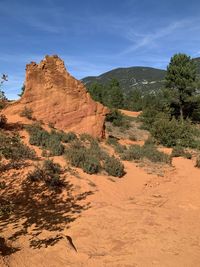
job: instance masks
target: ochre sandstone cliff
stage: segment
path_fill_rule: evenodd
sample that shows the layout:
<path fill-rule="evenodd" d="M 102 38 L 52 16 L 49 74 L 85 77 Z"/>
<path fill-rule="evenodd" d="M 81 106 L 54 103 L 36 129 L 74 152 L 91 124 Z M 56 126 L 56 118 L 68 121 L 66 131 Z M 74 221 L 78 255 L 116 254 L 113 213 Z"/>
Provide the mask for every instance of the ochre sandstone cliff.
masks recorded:
<path fill-rule="evenodd" d="M 46 123 L 51 123 L 58 129 L 66 131 L 73 131 L 77 133 L 87 133 L 97 137 L 102 137 L 104 130 L 104 123 L 105 117 L 109 110 L 101 104 L 93 100 L 82 83 L 74 78 L 67 72 L 63 61 L 57 56 L 47 56 L 38 64 L 33 62 L 27 65 L 26 70 L 25 91 L 21 99 L 12 104 L 5 109 L 4 113 L 8 115 L 15 114 L 19 114 L 26 107 L 32 109 L 33 113 L 33 117 Z"/>

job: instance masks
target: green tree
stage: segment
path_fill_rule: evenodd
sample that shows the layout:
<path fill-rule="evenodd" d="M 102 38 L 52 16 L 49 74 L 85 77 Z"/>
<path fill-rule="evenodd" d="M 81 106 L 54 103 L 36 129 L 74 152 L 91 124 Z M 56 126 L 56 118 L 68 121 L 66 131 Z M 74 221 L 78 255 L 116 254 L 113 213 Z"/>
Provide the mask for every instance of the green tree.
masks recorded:
<path fill-rule="evenodd" d="M 180 54 L 176 54 L 172 57 L 170 62 L 167 68 L 166 81 L 166 87 L 170 89 L 171 89 L 171 104 L 174 108 L 177 107 L 181 120 L 187 116 L 188 111 L 185 111 L 188 109 L 188 105 L 190 105 L 191 100 L 195 92 L 196 72 L 196 68 L 195 64 L 190 57 L 185 54 L 178 53 Z"/>
<path fill-rule="evenodd" d="M 108 107 L 113 108 L 123 108 L 124 104 L 124 98 L 122 90 L 119 83 L 116 79 L 112 79 L 108 85 L 106 89 L 106 92 L 104 96 L 104 101 L 107 105 Z"/>
<path fill-rule="evenodd" d="M 21 86 L 21 90 L 20 94 L 17 95 L 20 97 L 22 97 L 24 93 L 25 89 L 25 84 L 23 84 L 22 88 Z"/>
<path fill-rule="evenodd" d="M 108 84 L 104 85 L 100 84 L 96 82 L 91 85 L 88 90 L 94 100 L 99 102 L 110 108 L 122 108 L 124 104 L 124 98 L 122 90 L 119 83 L 116 79 L 112 79 Z"/>
<path fill-rule="evenodd" d="M 137 89 L 133 89 L 135 90 L 128 92 L 128 93 L 125 98 L 125 108 L 129 110 L 138 111 L 142 110 L 143 104 L 142 106 L 143 102 L 143 96 L 141 90 Z"/>
<path fill-rule="evenodd" d="M 3 99 L 3 101 L 7 99 L 6 98 L 4 91 L 2 90 L 3 84 L 5 81 L 8 81 L 8 76 L 4 74 L 3 74 L 0 79 L 0 98 L 1 102 Z"/>

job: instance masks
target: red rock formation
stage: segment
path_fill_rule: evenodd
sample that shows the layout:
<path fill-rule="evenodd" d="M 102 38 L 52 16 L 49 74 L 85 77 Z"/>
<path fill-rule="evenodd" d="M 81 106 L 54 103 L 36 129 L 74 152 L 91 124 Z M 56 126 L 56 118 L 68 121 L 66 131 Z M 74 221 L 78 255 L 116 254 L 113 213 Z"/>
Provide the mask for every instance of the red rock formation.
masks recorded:
<path fill-rule="evenodd" d="M 24 107 L 31 108 L 33 112 L 33 116 L 38 120 L 41 120 L 45 123 L 51 123 L 58 129 L 66 131 L 73 131 L 77 133 L 87 133 L 97 137 L 103 137 L 105 115 L 107 114 L 108 109 L 98 102 L 93 101 L 83 84 L 70 75 L 66 70 L 64 63 L 58 56 L 47 56 L 38 64 L 33 62 L 27 65 L 26 70 L 25 92 L 20 100 L 11 105 L 5 110 L 5 114 L 12 112 L 20 113 Z"/>

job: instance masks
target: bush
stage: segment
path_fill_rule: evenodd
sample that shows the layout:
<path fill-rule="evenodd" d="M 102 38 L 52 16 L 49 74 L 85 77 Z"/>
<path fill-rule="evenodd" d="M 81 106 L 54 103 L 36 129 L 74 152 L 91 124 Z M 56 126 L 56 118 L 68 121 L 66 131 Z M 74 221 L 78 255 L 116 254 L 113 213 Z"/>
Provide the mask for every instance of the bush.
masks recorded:
<path fill-rule="evenodd" d="M 19 160 L 24 159 L 35 159 L 36 157 L 35 151 L 31 149 L 27 146 L 21 142 L 21 140 L 19 136 L 7 136 L 1 133 L 0 134 L 0 154 L 1 154 L 7 159 Z"/>
<path fill-rule="evenodd" d="M 125 174 L 123 162 L 122 164 L 118 159 L 113 156 L 112 157 L 108 156 L 107 156 L 104 162 L 103 167 L 108 174 L 109 175 L 116 177 L 121 177 Z"/>
<path fill-rule="evenodd" d="M 84 134 L 80 134 L 80 140 L 83 141 L 95 142 L 96 140 L 94 137 L 86 133 L 82 133 Z"/>
<path fill-rule="evenodd" d="M 61 135 L 61 139 L 64 143 L 68 143 L 77 139 L 78 139 L 75 133 L 73 132 L 67 132 L 69 133 L 64 133 Z"/>
<path fill-rule="evenodd" d="M 1 114 L 0 117 L 0 128 L 4 128 L 7 123 L 7 119 L 5 115 L 3 114 Z"/>
<path fill-rule="evenodd" d="M 82 167 L 83 171 L 89 174 L 94 174 L 99 172 L 100 168 L 100 161 L 96 158 L 91 155 L 87 155 L 85 158 L 84 162 L 82 163 Z"/>
<path fill-rule="evenodd" d="M 147 158 L 148 159 L 152 162 L 157 162 L 170 163 L 171 161 L 171 157 L 166 154 L 162 152 L 157 150 L 154 146 L 150 145 L 146 145 L 146 146 L 144 145 L 142 149 L 142 153 L 143 157 Z"/>
<path fill-rule="evenodd" d="M 103 168 L 109 164 L 108 159 L 109 157 L 107 153 L 100 148 L 97 142 L 92 142 L 90 146 L 84 146 L 80 141 L 76 141 L 71 143 L 69 147 L 67 148 L 66 149 L 65 153 L 67 160 L 69 160 L 72 166 L 82 168 L 85 173 L 92 174 L 97 173 L 102 169 L 102 165 L 101 162 L 108 162 L 107 165 L 103 164 Z M 111 161 L 115 163 L 116 166 L 117 162 Z M 110 175 L 112 175 L 111 172 Z M 118 175 L 113 175 L 116 176 Z"/>
<path fill-rule="evenodd" d="M 200 155 L 198 156 L 197 157 L 195 167 L 200 168 Z"/>
<path fill-rule="evenodd" d="M 171 155 L 173 157 L 184 157 L 188 159 L 191 159 L 192 157 L 191 153 L 185 151 L 183 147 L 177 146 L 173 148 Z"/>
<path fill-rule="evenodd" d="M 45 160 L 42 167 L 38 166 L 33 171 L 28 173 L 27 178 L 33 182 L 43 181 L 48 187 L 56 189 L 55 188 L 61 187 L 65 184 L 61 181 L 60 176 L 60 175 L 62 172 L 61 166 L 59 164 L 55 163 L 51 160 Z"/>
<path fill-rule="evenodd" d="M 106 141 L 107 144 L 110 145 L 114 146 L 118 144 L 118 139 L 116 137 L 110 136 L 109 136 Z"/>
<path fill-rule="evenodd" d="M 106 116 L 106 121 L 110 122 L 114 125 L 112 126 L 123 127 L 121 128 L 126 129 L 130 128 L 130 120 L 119 111 L 115 109 L 114 110 L 110 110 L 112 111 Z"/>
<path fill-rule="evenodd" d="M 141 160 L 145 158 L 153 162 L 159 162 L 170 163 L 170 157 L 166 154 L 157 150 L 154 145 L 146 145 L 142 146 L 136 145 L 130 145 L 129 148 L 122 153 L 121 158 L 124 160 L 129 160 L 127 161 L 134 160 Z"/>
<path fill-rule="evenodd" d="M 85 173 L 91 174 L 98 173 L 100 169 L 100 160 L 97 154 L 91 148 L 87 148 L 82 145 L 81 144 L 78 148 L 76 145 L 72 145 L 71 147 L 66 149 L 66 153 L 65 154 L 67 158 L 70 162 L 72 166 L 82 168 Z"/>
<path fill-rule="evenodd" d="M 127 161 L 134 160 L 138 160 L 142 158 L 142 150 L 140 146 L 138 145 L 130 145 L 129 148 L 122 153 L 121 158 L 124 160 L 129 160 Z"/>
<path fill-rule="evenodd" d="M 31 145 L 35 145 L 41 147 L 41 148 L 49 150 L 51 156 L 59 156 L 63 154 L 64 152 L 64 147 L 61 142 L 62 138 L 62 134 L 53 130 L 51 133 L 49 133 L 43 129 L 39 125 L 35 124 L 32 125 L 25 128 L 28 130 L 30 136 L 29 141 Z"/>
<path fill-rule="evenodd" d="M 178 146 L 189 147 L 193 147 L 195 146 L 194 135 L 195 133 L 194 128 L 189 121 L 181 121 L 177 120 L 174 118 L 170 119 L 172 120 L 166 119 L 160 119 L 154 122 L 151 131 L 152 136 L 158 140 L 158 142 L 169 147 Z"/>
<path fill-rule="evenodd" d="M 26 105 L 22 111 L 21 111 L 20 115 L 21 117 L 25 117 L 31 120 L 32 118 L 32 116 L 33 112 L 31 108 L 27 108 Z"/>
<path fill-rule="evenodd" d="M 82 164 L 85 160 L 85 155 L 87 151 L 86 150 L 83 146 L 78 147 L 72 146 L 73 147 L 66 148 L 65 152 L 66 158 L 70 161 L 71 165 L 75 167 L 80 167 L 81 169 L 82 165 Z"/>

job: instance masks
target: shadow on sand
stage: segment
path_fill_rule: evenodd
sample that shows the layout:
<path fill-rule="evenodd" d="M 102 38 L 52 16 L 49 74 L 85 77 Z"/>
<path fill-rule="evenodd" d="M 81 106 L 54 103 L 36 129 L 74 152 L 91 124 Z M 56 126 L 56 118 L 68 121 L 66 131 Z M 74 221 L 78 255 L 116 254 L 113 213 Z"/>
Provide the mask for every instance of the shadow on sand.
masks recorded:
<path fill-rule="evenodd" d="M 58 191 L 48 189 L 46 185 L 41 183 L 34 183 L 26 179 L 22 184 L 22 187 L 17 191 L 12 190 L 9 186 L 0 198 L 0 203 L 6 202 L 12 204 L 12 212 L 9 214 L 5 214 L 0 217 L 0 233 L 7 226 L 13 225 L 13 234 L 8 239 L 9 242 L 15 241 L 17 238 L 28 234 L 31 247 L 36 248 L 51 246 L 55 245 L 62 237 L 62 231 L 67 228 L 69 228 L 69 224 L 74 221 L 80 216 L 81 212 L 91 207 L 89 202 L 82 204 L 80 202 L 88 197 L 86 196 L 93 194 L 92 191 L 85 192 L 80 194 L 74 194 L 74 186 L 68 182 L 65 182 L 63 189 L 64 194 Z M 6 243 L 4 242 L 0 243 L 0 255 L 9 255 L 19 250 L 19 249 L 10 248 L 5 245 L 1 245 Z M 46 230 L 54 232 L 55 237 L 51 237 L 45 239 L 41 239 L 37 236 L 44 230 Z M 1 241 L 5 241 L 3 237 Z"/>

